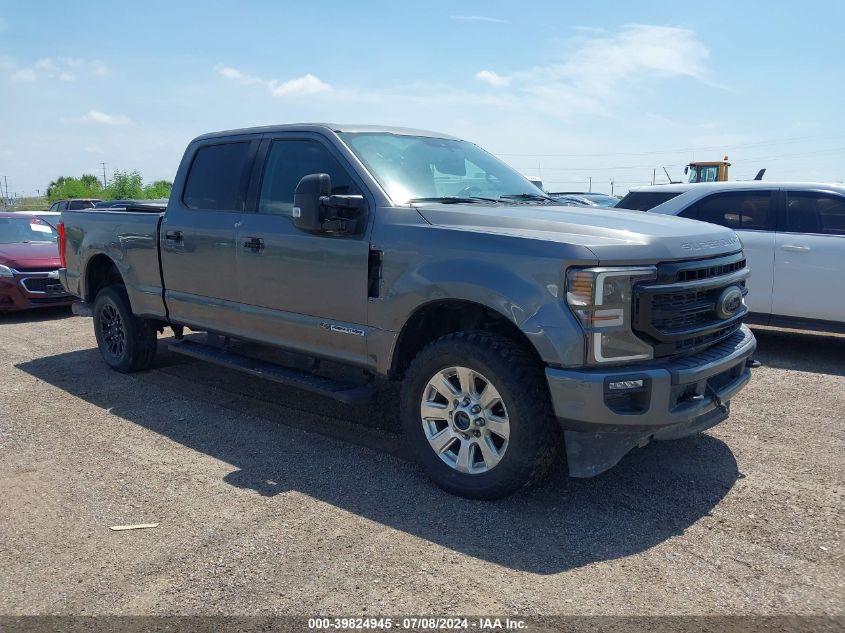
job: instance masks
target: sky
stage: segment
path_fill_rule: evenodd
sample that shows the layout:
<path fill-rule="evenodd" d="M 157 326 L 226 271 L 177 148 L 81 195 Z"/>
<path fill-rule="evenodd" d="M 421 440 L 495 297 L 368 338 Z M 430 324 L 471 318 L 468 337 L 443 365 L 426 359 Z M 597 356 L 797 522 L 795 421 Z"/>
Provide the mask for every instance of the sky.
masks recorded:
<path fill-rule="evenodd" d="M 765 167 L 767 179 L 845 181 L 845 2 L 625 2 L 505 1 L 349 2 L 188 2 L 14 2 L 0 0 L 0 177 L 6 176 L 10 194 L 34 195 L 58 176 L 121 170 L 140 170 L 145 181 L 172 179 L 188 141 L 209 131 L 270 124 L 320 121 L 395 125 L 435 130 L 467 139 L 498 155 L 525 174 L 541 177 L 549 190 L 624 192 L 631 186 L 667 181 L 663 168 L 677 181 L 690 160 L 717 160 L 729 154 L 733 179 L 748 179 Z"/>

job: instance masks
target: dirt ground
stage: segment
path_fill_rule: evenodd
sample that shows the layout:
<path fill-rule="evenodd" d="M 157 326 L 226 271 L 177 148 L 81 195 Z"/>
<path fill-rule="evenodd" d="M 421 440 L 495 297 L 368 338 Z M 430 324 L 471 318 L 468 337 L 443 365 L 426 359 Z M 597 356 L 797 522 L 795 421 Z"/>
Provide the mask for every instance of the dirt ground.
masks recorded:
<path fill-rule="evenodd" d="M 165 338 L 154 370 L 129 376 L 107 370 L 97 352 L 90 321 L 61 310 L 0 317 L 0 572 L 0 614 L 442 614 L 844 614 L 845 588 L 843 480 L 845 476 L 845 338 L 757 329 L 762 366 L 734 403 L 731 419 L 698 438 L 650 445 L 629 454 L 618 467 L 592 480 L 569 479 L 559 467 L 543 485 L 499 502 L 473 502 L 446 495 L 429 483 L 418 468 L 404 459 L 398 432 L 396 386 L 384 385 L 375 404 L 353 408 L 168 353 Z M 109 525 L 159 523 L 155 529 L 113 532 Z"/>

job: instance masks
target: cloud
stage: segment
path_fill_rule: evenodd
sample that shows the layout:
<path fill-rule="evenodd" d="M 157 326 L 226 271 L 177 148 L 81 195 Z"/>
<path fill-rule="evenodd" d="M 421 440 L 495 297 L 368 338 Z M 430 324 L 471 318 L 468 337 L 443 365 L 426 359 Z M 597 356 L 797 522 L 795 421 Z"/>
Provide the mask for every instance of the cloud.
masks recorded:
<path fill-rule="evenodd" d="M 483 70 L 476 73 L 475 78 L 496 87 L 504 87 L 509 85 L 510 79 L 491 71 Z"/>
<path fill-rule="evenodd" d="M 81 118 L 83 121 L 110 126 L 119 126 L 134 125 L 133 121 L 128 117 L 124 115 L 112 115 L 96 110 L 91 109 Z"/>
<path fill-rule="evenodd" d="M 270 93 L 277 97 L 284 96 L 307 95 L 332 91 L 332 87 L 315 76 L 311 74 L 307 74 L 304 76 L 283 82 L 273 88 Z"/>
<path fill-rule="evenodd" d="M 457 21 L 478 22 L 504 24 L 508 22 L 503 19 L 480 15 L 452 15 L 450 18 Z"/>
<path fill-rule="evenodd" d="M 332 86 L 310 73 L 303 76 L 284 81 L 280 81 L 273 79 L 266 79 L 245 73 L 235 68 L 227 66 L 217 66 L 216 71 L 222 76 L 230 80 L 239 82 L 244 85 L 261 85 L 267 88 L 271 95 L 275 97 L 288 97 L 308 95 L 329 92 L 333 90 Z"/>
<path fill-rule="evenodd" d="M 30 68 L 24 68 L 19 70 L 18 70 L 11 75 L 11 79 L 14 81 L 28 82 L 32 82 L 36 80 L 37 76 L 34 70 Z"/>
<path fill-rule="evenodd" d="M 509 85 L 518 96 L 526 98 L 533 108 L 545 113 L 556 113 L 562 116 L 583 112 L 602 112 L 610 105 L 625 98 L 627 90 L 631 90 L 649 80 L 686 77 L 712 85 L 716 85 L 708 76 L 707 64 L 709 49 L 700 41 L 695 32 L 685 28 L 635 24 L 626 26 L 614 34 L 592 33 L 580 36 L 571 41 L 567 56 L 554 62 L 537 66 L 503 76 L 491 70 L 481 70 L 474 77 L 495 87 Z"/>
<path fill-rule="evenodd" d="M 10 68 L 14 71 L 10 78 L 15 81 L 36 81 L 42 79 L 58 80 L 67 82 L 74 81 L 81 76 L 104 76 L 110 73 L 108 66 L 100 60 L 94 59 L 90 60 L 79 58 L 58 57 L 54 58 L 40 58 L 28 66 L 20 67 L 9 58 L 5 58 L 5 64 L 0 64 L 0 68 Z"/>

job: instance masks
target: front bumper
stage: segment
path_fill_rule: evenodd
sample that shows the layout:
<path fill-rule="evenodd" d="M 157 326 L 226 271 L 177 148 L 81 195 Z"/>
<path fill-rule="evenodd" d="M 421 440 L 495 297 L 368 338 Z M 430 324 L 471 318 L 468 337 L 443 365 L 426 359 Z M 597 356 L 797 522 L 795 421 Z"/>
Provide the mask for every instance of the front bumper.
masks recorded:
<path fill-rule="evenodd" d="M 25 272 L 21 271 L 14 271 L 13 277 L 0 277 L 0 312 L 25 310 L 38 308 L 70 305 L 76 298 L 66 293 L 53 271 Z"/>
<path fill-rule="evenodd" d="M 756 342 L 750 330 L 744 325 L 733 336 L 714 346 L 693 355 L 672 360 L 622 368 L 571 370 L 547 368 L 546 374 L 554 412 L 564 432 L 570 475 L 577 477 L 594 476 L 614 466 L 628 451 L 653 439 L 674 439 L 697 433 L 722 421 L 728 416 L 729 400 L 744 387 L 751 375 L 746 363 L 756 348 Z M 610 391 L 607 384 L 614 382 L 643 380 L 643 387 L 637 390 Z"/>

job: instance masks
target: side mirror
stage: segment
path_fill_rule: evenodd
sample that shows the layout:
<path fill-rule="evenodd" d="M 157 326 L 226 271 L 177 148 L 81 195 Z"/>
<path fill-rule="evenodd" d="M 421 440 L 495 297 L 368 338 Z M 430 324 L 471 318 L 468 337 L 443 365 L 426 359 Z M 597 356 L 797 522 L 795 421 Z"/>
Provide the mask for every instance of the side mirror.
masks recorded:
<path fill-rule="evenodd" d="M 353 233 L 357 231 L 359 219 L 366 204 L 363 195 L 332 195 L 330 175 L 323 173 L 304 175 L 295 189 L 292 214 L 295 227 L 305 231 L 321 231 L 333 233 Z"/>
<path fill-rule="evenodd" d="M 324 209 L 321 198 L 331 195 L 331 180 L 329 175 L 324 173 L 305 175 L 300 181 L 295 189 L 292 213 L 294 223 L 298 228 L 308 231 L 317 231 L 322 229 L 324 217 Z"/>

